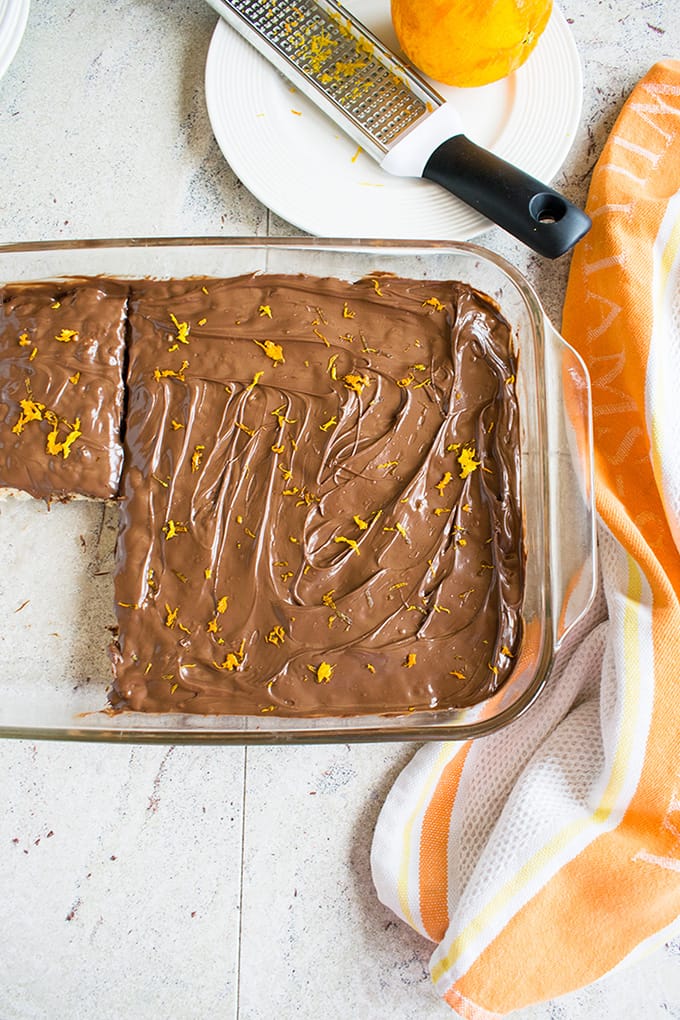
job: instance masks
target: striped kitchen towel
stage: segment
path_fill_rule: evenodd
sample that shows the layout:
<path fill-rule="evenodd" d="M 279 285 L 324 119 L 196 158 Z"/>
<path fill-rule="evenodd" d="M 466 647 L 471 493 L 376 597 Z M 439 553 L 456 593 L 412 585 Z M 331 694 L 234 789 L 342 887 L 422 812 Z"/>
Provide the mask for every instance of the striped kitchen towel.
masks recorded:
<path fill-rule="evenodd" d="M 463 1017 L 487 1020 L 587 985 L 677 933 L 680 902 L 680 61 L 656 64 L 629 96 L 594 171 L 587 206 L 594 226 L 573 254 L 561 331 L 586 360 L 592 379 L 601 589 L 596 603 L 560 652 L 551 681 L 533 709 L 506 729 L 478 741 L 429 744 L 418 751 L 390 791 L 378 821 L 372 849 L 372 870 L 378 895 L 394 912 L 437 945 L 431 959 L 431 976 L 440 995 Z"/>

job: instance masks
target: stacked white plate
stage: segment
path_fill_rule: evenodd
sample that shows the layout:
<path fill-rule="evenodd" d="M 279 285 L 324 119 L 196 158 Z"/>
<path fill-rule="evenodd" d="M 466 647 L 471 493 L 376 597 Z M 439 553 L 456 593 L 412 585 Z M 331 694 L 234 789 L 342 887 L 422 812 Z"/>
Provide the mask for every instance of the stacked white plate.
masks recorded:
<path fill-rule="evenodd" d="M 29 9 L 29 0 L 0 0 L 0 79 L 9 67 L 18 49 L 26 27 Z"/>

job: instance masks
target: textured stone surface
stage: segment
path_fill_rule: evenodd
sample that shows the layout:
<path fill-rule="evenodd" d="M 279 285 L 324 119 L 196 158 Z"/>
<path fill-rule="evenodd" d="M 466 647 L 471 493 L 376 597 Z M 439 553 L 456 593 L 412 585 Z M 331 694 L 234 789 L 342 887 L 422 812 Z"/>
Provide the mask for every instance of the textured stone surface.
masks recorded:
<path fill-rule="evenodd" d="M 271 1016 L 432 1020 L 453 1015 L 436 999 L 426 969 L 431 947 L 384 910 L 374 896 L 367 863 L 372 831 L 384 794 L 413 749 L 405 745 L 309 747 L 269 749 L 94 746 L 0 742 L 3 806 L 0 816 L 0 891 L 3 902 L 3 949 L 0 955 L 0 1015 L 3 1020 L 99 1020 L 215 1017 L 262 1020 Z M 0 83 L 0 241 L 108 236 L 240 234 L 283 235 L 298 232 L 263 208 L 234 177 L 213 139 L 205 107 L 202 73 L 216 15 L 201 0 L 113 0 L 109 3 L 32 0 L 27 32 L 14 62 Z M 585 89 L 582 128 L 555 184 L 578 203 L 584 200 L 592 167 L 627 94 L 655 60 L 680 55 L 680 26 L 673 2 L 656 0 L 563 0 L 583 60 Z M 516 1014 L 518 1020 L 664 1020 L 680 1016 L 680 943 L 674 942 L 599 985 Z M 495 228 L 477 240 L 510 259 L 533 282 L 551 318 L 558 324 L 569 259 L 543 263 Z"/>

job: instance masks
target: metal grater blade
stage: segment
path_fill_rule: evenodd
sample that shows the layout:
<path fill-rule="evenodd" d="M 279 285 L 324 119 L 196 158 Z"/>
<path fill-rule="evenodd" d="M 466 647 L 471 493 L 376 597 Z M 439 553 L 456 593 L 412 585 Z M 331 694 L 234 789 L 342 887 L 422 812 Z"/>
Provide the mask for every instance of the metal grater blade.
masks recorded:
<path fill-rule="evenodd" d="M 384 47 L 376 37 L 333 0 L 209 0 L 211 6 L 258 49 L 318 105 L 377 158 L 381 159 L 403 135 L 442 103 L 442 98 Z"/>

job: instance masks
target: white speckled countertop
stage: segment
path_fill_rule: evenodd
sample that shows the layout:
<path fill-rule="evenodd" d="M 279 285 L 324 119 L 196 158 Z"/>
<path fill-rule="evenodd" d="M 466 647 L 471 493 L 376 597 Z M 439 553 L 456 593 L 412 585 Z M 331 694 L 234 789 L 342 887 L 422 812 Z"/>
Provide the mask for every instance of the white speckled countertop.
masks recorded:
<path fill-rule="evenodd" d="M 127 747 L 0 741 L 3 804 L 0 813 L 0 1020 L 150 1020 L 212 1017 L 263 1020 L 270 1017 L 432 1020 L 454 1015 L 434 995 L 426 968 L 431 947 L 394 918 L 372 894 L 368 856 L 373 826 L 389 785 L 414 750 L 406 745 L 256 748 Z M 27 30 L 17 56 L 0 83 L 0 242 L 88 237 L 196 235 L 283 235 L 297 232 L 258 203 L 232 174 L 213 138 L 205 107 L 203 73 L 216 15 L 200 0 L 108 0 L 32 0 Z M 584 63 L 585 95 L 581 130 L 555 184 L 578 203 L 584 201 L 590 171 L 626 95 L 656 59 L 680 56 L 680 25 L 674 0 L 562 0 Z M 675 942 L 630 969 L 579 993 L 513 1014 L 520 1020 L 680 1020 L 680 942 Z M 545 264 L 495 229 L 478 240 L 510 258 L 534 282 L 553 321 L 558 322 L 569 260 Z"/>

